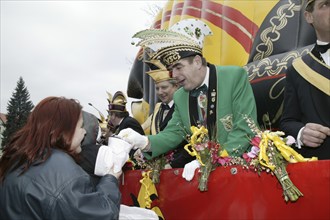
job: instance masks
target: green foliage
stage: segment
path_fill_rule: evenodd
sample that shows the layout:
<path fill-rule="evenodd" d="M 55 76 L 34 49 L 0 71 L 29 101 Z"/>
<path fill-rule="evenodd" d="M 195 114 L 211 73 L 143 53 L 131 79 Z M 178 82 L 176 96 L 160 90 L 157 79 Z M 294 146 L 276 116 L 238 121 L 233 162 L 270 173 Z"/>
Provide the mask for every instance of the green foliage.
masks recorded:
<path fill-rule="evenodd" d="M 7 110 L 7 121 L 5 125 L 4 126 L 5 128 L 3 134 L 2 147 L 4 147 L 8 142 L 11 136 L 25 124 L 30 113 L 34 106 L 32 102 L 32 101 L 29 100 L 30 96 L 28 91 L 25 85 L 25 83 L 22 77 L 20 77 L 17 83 L 17 85 L 14 92 L 13 93 L 11 98 L 8 103 Z"/>

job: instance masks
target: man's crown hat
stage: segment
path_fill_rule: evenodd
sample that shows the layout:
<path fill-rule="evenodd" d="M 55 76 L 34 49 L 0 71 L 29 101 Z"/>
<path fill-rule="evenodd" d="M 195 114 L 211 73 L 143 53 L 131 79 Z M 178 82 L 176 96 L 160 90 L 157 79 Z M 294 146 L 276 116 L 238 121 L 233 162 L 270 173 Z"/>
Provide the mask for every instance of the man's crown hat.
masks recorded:
<path fill-rule="evenodd" d="M 166 66 L 161 63 L 160 60 L 148 60 L 144 62 L 149 66 L 150 70 L 151 71 L 145 72 L 157 83 L 165 81 L 172 79 L 170 75 L 170 73 L 166 68 Z"/>
<path fill-rule="evenodd" d="M 213 34 L 208 25 L 202 21 L 197 19 L 186 19 L 178 22 L 172 26 L 169 30 L 149 29 L 141 31 L 135 34 L 132 38 L 138 38 L 141 40 L 135 45 L 143 47 L 148 54 L 150 60 L 160 60 L 162 64 L 168 67 L 172 65 L 175 62 L 183 58 L 195 55 L 202 55 L 203 44 L 205 36 Z"/>
<path fill-rule="evenodd" d="M 112 97 L 111 93 L 107 92 L 108 94 L 108 100 L 109 104 L 108 108 L 109 112 L 113 111 L 118 112 L 126 112 L 126 105 L 127 101 L 126 97 L 122 91 L 117 91 Z"/>

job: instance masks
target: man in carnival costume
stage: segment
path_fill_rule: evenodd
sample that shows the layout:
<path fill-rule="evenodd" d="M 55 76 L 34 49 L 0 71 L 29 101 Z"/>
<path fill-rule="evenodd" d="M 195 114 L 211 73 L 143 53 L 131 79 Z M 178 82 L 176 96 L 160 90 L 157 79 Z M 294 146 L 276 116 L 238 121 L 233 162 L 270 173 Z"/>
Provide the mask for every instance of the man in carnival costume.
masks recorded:
<path fill-rule="evenodd" d="M 150 58 L 159 60 L 171 72 L 172 76 L 182 88 L 178 89 L 174 96 L 175 109 L 172 118 L 165 129 L 156 135 L 142 136 L 129 129 L 122 130 L 119 134 L 119 136 L 144 152 L 150 152 L 152 158 L 172 150 L 186 138 L 186 134 L 191 134 L 190 127 L 193 125 L 203 125 L 208 128 L 209 135 L 216 141 L 232 156 L 240 156 L 246 151 L 249 146 L 249 137 L 254 136 L 243 117 L 245 114 L 257 123 L 256 105 L 252 89 L 248 80 L 246 71 L 242 68 L 237 66 L 217 66 L 207 63 L 202 52 L 204 37 L 212 33 L 210 29 L 205 23 L 200 20 L 194 19 L 186 19 L 175 24 L 168 30 L 164 30 L 150 29 L 139 32 L 132 37 L 142 39 L 137 45 L 145 48 Z M 184 167 L 192 167 L 194 171 L 199 165 L 198 161 L 194 160 Z M 191 180 L 192 176 L 184 176 L 187 180 Z M 144 155 L 148 158 L 148 153 Z"/>
<path fill-rule="evenodd" d="M 130 116 L 129 117 L 129 112 L 127 111 L 126 106 L 127 101 L 126 97 L 122 91 L 117 91 L 113 96 L 109 93 L 108 92 L 109 97 L 108 100 L 109 104 L 108 108 L 109 120 L 109 124 L 111 124 L 112 130 L 111 134 L 117 135 L 121 130 L 129 128 L 131 129 L 138 134 L 143 135 L 145 134 L 143 129 L 140 123 L 134 118 Z M 136 162 L 137 162 L 134 158 L 134 154 L 136 150 L 131 149 L 129 153 L 130 158 L 132 163 L 134 164 L 128 163 L 124 166 L 123 170 L 134 168 L 134 169 L 138 169 L 139 167 Z"/>
<path fill-rule="evenodd" d="M 118 134 L 121 130 L 126 128 L 130 128 L 142 135 L 144 135 L 144 132 L 139 122 L 135 119 L 133 117 L 129 116 L 129 112 L 126 109 L 126 105 L 127 101 L 126 97 L 123 92 L 119 91 L 117 91 L 112 98 L 110 94 L 109 95 L 109 100 L 108 98 L 109 106 L 108 110 L 110 118 L 109 120 L 110 122 L 114 127 L 114 134 Z"/>
<path fill-rule="evenodd" d="M 287 135 L 291 135 L 297 138 L 297 151 L 305 157 L 309 157 L 316 156 L 320 159 L 330 159 L 330 116 L 329 112 L 330 106 L 330 17 L 330 0 L 306 0 L 305 5 L 305 10 L 304 14 L 307 22 L 312 25 L 316 33 L 317 39 L 315 46 L 310 53 L 296 59 L 288 69 L 286 75 L 286 84 L 284 98 L 284 105 L 283 112 L 280 124 L 280 129 L 284 131 Z"/>
<path fill-rule="evenodd" d="M 156 93 L 161 102 L 157 103 L 155 106 L 153 113 L 142 126 L 146 130 L 144 127 L 149 127 L 150 133 L 152 135 L 154 135 L 165 129 L 169 121 L 172 117 L 174 111 L 175 105 L 174 106 L 173 96 L 175 92 L 179 87 L 175 79 L 172 78 L 169 71 L 165 68 L 167 67 L 158 60 L 150 60 L 144 62 L 148 64 L 150 69 L 147 73 L 154 81 L 155 85 Z M 169 164 L 173 168 L 177 168 L 184 167 L 184 165 L 194 159 L 184 148 L 184 147 L 187 142 L 183 141 L 177 147 L 174 151 Z"/>

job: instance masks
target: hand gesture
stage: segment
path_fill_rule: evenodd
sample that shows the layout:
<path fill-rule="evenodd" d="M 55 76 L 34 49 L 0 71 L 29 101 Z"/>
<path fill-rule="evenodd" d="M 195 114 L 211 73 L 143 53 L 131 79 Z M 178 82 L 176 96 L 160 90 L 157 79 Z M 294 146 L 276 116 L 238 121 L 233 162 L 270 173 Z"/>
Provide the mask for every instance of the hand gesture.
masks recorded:
<path fill-rule="evenodd" d="M 186 164 L 185 164 L 182 175 L 183 179 L 184 177 L 187 181 L 191 181 L 193 179 L 195 172 L 196 169 L 200 167 L 200 163 L 196 160 L 194 160 L 190 162 Z"/>
<path fill-rule="evenodd" d="M 142 135 L 130 128 L 126 128 L 126 129 L 121 130 L 118 135 L 120 138 L 126 141 L 132 145 L 133 147 L 133 149 L 139 149 L 143 151 L 147 151 L 148 143 L 148 139 L 146 136 Z"/>
<path fill-rule="evenodd" d="M 94 174 L 98 176 L 103 176 L 107 174 L 110 174 L 114 176 L 118 179 L 119 177 L 122 173 L 122 168 L 128 159 L 128 153 L 127 153 L 123 150 L 120 151 L 120 153 L 116 152 L 113 148 L 108 146 L 102 145 L 99 149 L 97 156 L 95 165 Z"/>
<path fill-rule="evenodd" d="M 307 123 L 302 131 L 300 140 L 301 140 L 304 146 L 315 147 L 313 148 L 318 147 L 323 143 L 324 139 L 328 136 L 330 136 L 330 128 L 328 127 L 323 126 L 319 124 L 313 123 Z"/>

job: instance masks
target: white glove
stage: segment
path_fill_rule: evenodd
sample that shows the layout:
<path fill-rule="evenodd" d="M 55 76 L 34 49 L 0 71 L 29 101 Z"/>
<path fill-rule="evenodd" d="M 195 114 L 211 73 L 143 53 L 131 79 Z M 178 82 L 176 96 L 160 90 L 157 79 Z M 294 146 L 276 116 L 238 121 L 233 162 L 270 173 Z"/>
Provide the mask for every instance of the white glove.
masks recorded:
<path fill-rule="evenodd" d="M 98 176 L 103 176 L 107 174 L 111 174 L 116 176 L 116 174 L 118 174 L 122 172 L 122 168 L 128 159 L 129 157 L 128 153 L 125 150 L 122 146 L 122 145 L 113 146 L 112 144 L 112 147 L 102 145 L 99 149 L 97 156 L 95 165 L 94 174 Z"/>
<path fill-rule="evenodd" d="M 194 160 L 190 162 L 186 164 L 185 164 L 182 175 L 183 179 L 184 177 L 187 181 L 191 181 L 193 179 L 195 172 L 196 169 L 200 167 L 200 163 L 196 160 Z"/>
<path fill-rule="evenodd" d="M 109 137 L 108 142 L 108 146 L 112 148 L 114 152 L 118 153 L 122 151 L 129 153 L 133 147 L 131 144 L 124 140 L 123 140 L 117 136 L 112 136 L 114 137 Z"/>
<path fill-rule="evenodd" d="M 119 216 L 119 220 L 134 220 L 138 219 L 151 220 L 158 220 L 159 218 L 157 214 L 152 210 L 146 209 L 147 208 L 134 207 L 128 206 L 121 204 L 120 207 Z"/>
<path fill-rule="evenodd" d="M 108 145 L 111 150 L 112 150 L 113 154 L 113 160 L 114 172 L 117 173 L 121 171 L 123 169 L 122 168 L 129 158 L 129 153 L 132 148 L 132 145 L 121 139 L 113 137 L 109 137 Z"/>
<path fill-rule="evenodd" d="M 113 169 L 113 154 L 112 149 L 107 146 L 103 145 L 99 148 L 98 153 L 96 159 L 95 167 L 94 170 L 94 174 L 98 176 L 103 176 L 107 174 L 111 174 L 111 173 Z"/>
<path fill-rule="evenodd" d="M 132 145 L 134 149 L 140 149 L 143 151 L 148 145 L 148 139 L 146 136 L 142 135 L 130 128 L 126 128 L 126 129 L 121 130 L 117 136 L 126 141 Z"/>

